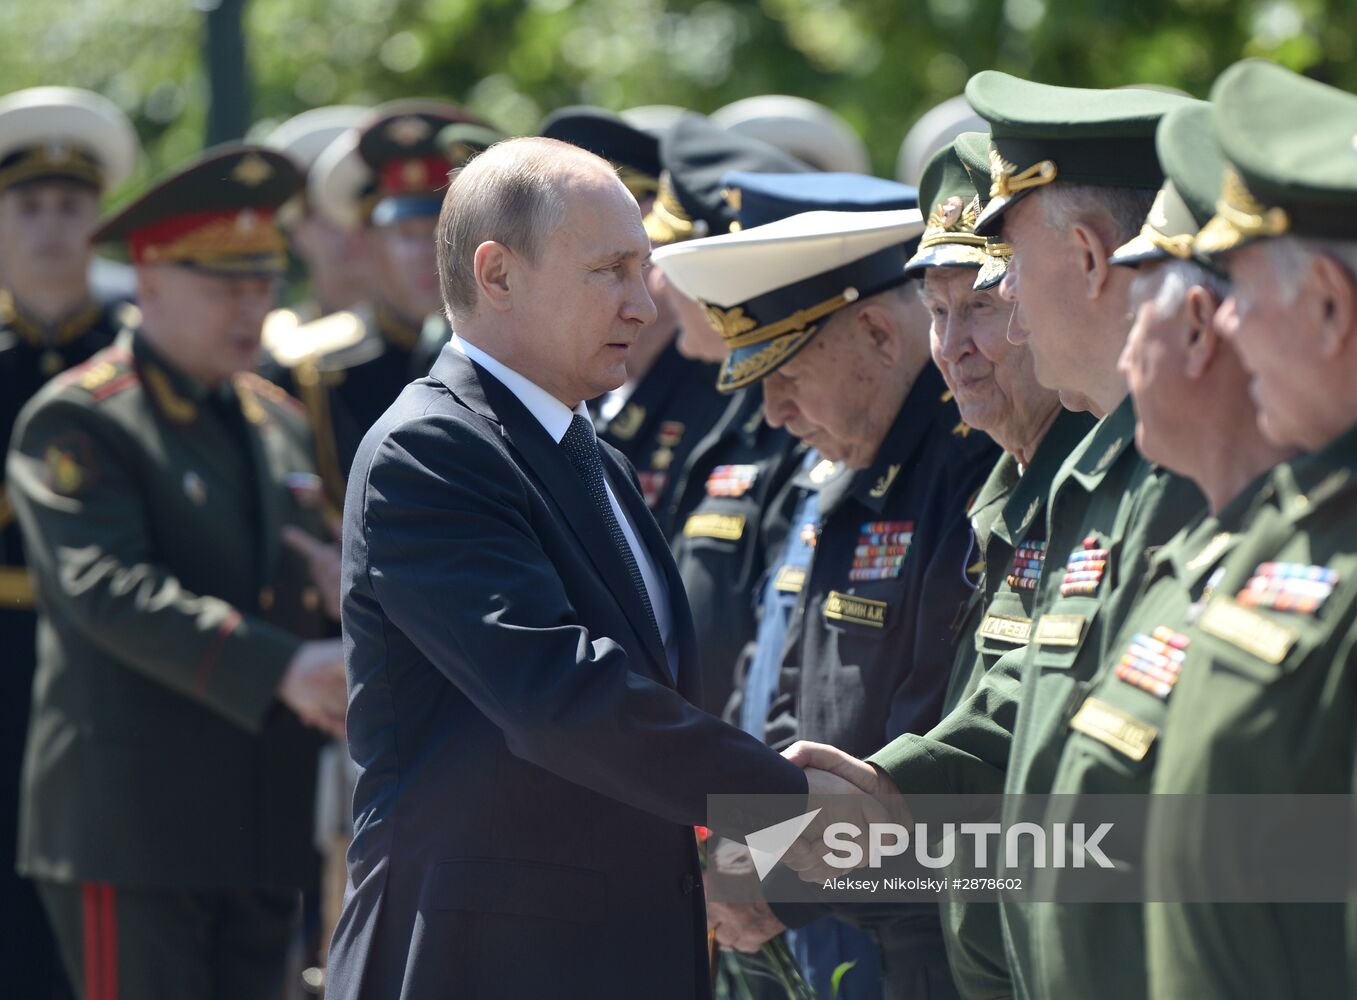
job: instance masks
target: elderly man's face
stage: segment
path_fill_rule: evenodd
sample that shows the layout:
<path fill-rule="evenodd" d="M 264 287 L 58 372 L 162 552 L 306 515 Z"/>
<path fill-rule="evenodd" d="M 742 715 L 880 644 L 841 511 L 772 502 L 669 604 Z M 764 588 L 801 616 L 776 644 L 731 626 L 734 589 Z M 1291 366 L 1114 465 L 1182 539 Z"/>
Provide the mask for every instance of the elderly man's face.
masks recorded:
<path fill-rule="evenodd" d="M 1043 386 L 1063 392 L 1080 393 L 1087 385 L 1088 333 L 1072 308 L 1071 289 L 1082 281 L 1076 250 L 1067 232 L 1058 231 L 1049 225 L 1041 201 L 1044 192 L 1035 192 L 1011 207 L 1003 217 L 1002 239 L 1014 248 L 1007 274 L 1000 285 L 1002 297 L 1017 304 L 1016 322 L 1010 335 L 1015 343 L 1025 343 L 1031 351 L 1036 377 Z"/>
<path fill-rule="evenodd" d="M 276 302 L 281 282 L 277 277 L 219 276 L 171 264 L 138 268 L 139 299 L 149 324 L 154 323 L 177 365 L 201 381 L 212 385 L 238 372 L 252 368 L 258 359 L 263 321 Z"/>
<path fill-rule="evenodd" d="M 1190 452 L 1175 446 L 1185 439 L 1192 425 L 1191 410 L 1204 402 L 1197 398 L 1194 385 L 1185 373 L 1192 322 L 1186 297 L 1182 297 L 1176 308 L 1168 311 L 1161 309 L 1158 299 L 1165 263 L 1142 264 L 1131 291 L 1132 326 L 1119 362 L 1135 404 L 1137 417 L 1136 444 L 1146 458 L 1182 474 L 1190 475 L 1195 469 Z"/>
<path fill-rule="evenodd" d="M 1314 313 L 1287 301 L 1275 267 L 1263 242 L 1255 242 L 1231 253 L 1228 260 L 1233 292 L 1222 304 L 1216 318 L 1221 333 L 1235 345 L 1243 365 L 1251 376 L 1250 391 L 1259 410 L 1259 429 L 1272 443 L 1312 450 L 1326 443 L 1331 435 L 1324 416 L 1331 399 L 1325 385 L 1334 375 L 1324 354 Z M 1307 295 L 1303 286 L 1299 297 Z"/>
<path fill-rule="evenodd" d="M 872 464 L 879 441 L 872 432 L 881 423 L 871 418 L 880 359 L 874 354 L 868 337 L 856 334 L 850 307 L 833 316 L 809 345 L 764 379 L 765 418 L 772 427 L 783 427 L 803 442 L 817 449 L 823 457 L 858 469 Z"/>
<path fill-rule="evenodd" d="M 1000 298 L 997 289 L 978 291 L 972 288 L 976 272 L 973 268 L 935 267 L 926 270 L 921 297 L 931 316 L 930 341 L 932 356 L 953 393 L 964 422 L 986 433 L 1012 452 L 1029 446 L 1046 425 L 1059 402 L 1054 393 L 1037 383 L 1031 352 L 1025 345 L 1009 342 L 1010 329 L 1017 324 L 1016 307 Z"/>
<path fill-rule="evenodd" d="M 643 329 L 657 318 L 657 310 L 645 286 L 651 248 L 635 200 L 614 176 L 601 173 L 575 179 L 565 193 L 565 219 L 540 250 L 537 262 L 525 268 L 527 283 L 522 296 L 515 295 L 514 312 L 541 333 L 540 346 L 545 355 L 543 367 L 551 370 L 555 394 L 568 400 L 588 399 L 621 386 L 626 379 L 627 354 Z"/>

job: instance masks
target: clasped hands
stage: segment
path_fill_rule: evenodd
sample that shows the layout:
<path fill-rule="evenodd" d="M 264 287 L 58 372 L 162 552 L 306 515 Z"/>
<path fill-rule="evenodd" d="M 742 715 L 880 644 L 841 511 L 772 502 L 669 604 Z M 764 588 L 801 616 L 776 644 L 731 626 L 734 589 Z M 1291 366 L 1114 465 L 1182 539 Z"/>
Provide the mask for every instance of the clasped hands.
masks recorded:
<path fill-rule="evenodd" d="M 888 820 L 899 800 L 898 790 L 886 775 L 872 765 L 831 746 L 803 741 L 793 744 L 783 755 L 805 771 L 808 783 L 808 810 L 820 810 L 780 861 L 808 883 L 843 875 L 844 869 L 826 864 L 824 832 L 831 823 L 850 823 L 865 832 L 871 823 Z M 752 954 L 786 929 L 763 898 L 748 849 L 738 842 L 726 840 L 714 846 L 708 857 L 707 886 L 708 925 L 720 947 Z M 712 893 L 713 880 L 720 880 L 723 892 Z"/>

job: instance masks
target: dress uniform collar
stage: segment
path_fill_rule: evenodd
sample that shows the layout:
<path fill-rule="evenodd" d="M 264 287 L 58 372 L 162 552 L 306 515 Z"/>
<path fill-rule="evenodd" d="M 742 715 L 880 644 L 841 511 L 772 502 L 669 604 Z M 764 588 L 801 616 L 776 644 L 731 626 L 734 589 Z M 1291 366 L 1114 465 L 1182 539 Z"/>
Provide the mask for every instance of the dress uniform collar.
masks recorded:
<path fill-rule="evenodd" d="M 1089 413 L 1069 411 L 1062 409 L 1040 443 L 1029 465 L 1014 488 L 1000 520 L 995 527 L 996 534 L 1003 535 L 1009 544 L 1015 544 L 1026 536 L 1038 522 L 1052 482 L 1061 465 L 1097 423 Z"/>
<path fill-rule="evenodd" d="M 26 343 L 36 349 L 64 346 L 89 332 L 103 316 L 103 307 L 91 299 L 54 324 L 45 324 L 34 317 L 25 314 L 7 289 L 0 293 L 0 325 L 9 328 Z"/>
<path fill-rule="evenodd" d="M 1257 497 L 1271 475 L 1271 470 L 1259 476 L 1240 492 L 1214 517 L 1204 510 L 1191 520 L 1178 536 L 1181 542 L 1167 544 L 1152 566 L 1151 575 L 1162 572 L 1161 565 L 1171 569 L 1175 577 L 1187 585 L 1190 592 L 1202 576 L 1211 572 L 1234 546 L 1240 536 L 1238 531 L 1251 520 L 1251 515 L 1257 504 Z"/>
<path fill-rule="evenodd" d="M 1076 480 L 1089 492 L 1095 490 L 1106 474 L 1128 448 L 1133 448 L 1136 419 L 1133 400 L 1128 393 L 1122 403 L 1095 426 L 1074 462 L 1070 477 Z"/>

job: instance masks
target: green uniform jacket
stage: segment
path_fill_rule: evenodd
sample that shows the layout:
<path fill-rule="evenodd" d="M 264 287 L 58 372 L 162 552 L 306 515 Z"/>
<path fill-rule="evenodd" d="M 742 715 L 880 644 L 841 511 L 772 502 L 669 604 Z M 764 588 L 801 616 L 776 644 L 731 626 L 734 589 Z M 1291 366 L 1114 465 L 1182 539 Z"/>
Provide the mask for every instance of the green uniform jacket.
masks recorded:
<path fill-rule="evenodd" d="M 1065 460 L 1096 422 L 1089 414 L 1061 410 L 1026 469 L 1020 473 L 1015 456 L 1003 454 L 972 505 L 971 523 L 984 573 L 957 634 L 957 655 L 943 712 L 945 717 L 978 690 L 1002 656 L 1017 664 L 1015 653 L 1026 646 L 1036 592 L 1030 553 L 1038 547 L 1045 528 L 1044 508 L 1053 478 Z M 967 1000 L 998 1000 L 1011 994 L 996 898 L 993 902 L 969 902 L 944 895 L 941 902 L 944 938 L 958 991 Z M 988 704 L 997 706 L 1004 696 L 1010 697 L 1001 724 L 1010 728 L 1016 711 L 1015 671 L 1009 682 L 987 690 Z"/>
<path fill-rule="evenodd" d="M 1353 670 L 1357 621 L 1357 430 L 1352 430 L 1318 453 L 1277 467 L 1244 536 L 1224 563 L 1225 572 L 1189 634 L 1192 641 L 1172 700 L 1153 791 L 1170 794 L 1352 794 L 1357 750 L 1357 671 Z M 1146 908 L 1152 996 L 1332 998 L 1357 996 L 1357 985 L 1341 904 L 1159 903 Z M 1150 885 L 1166 884 L 1208 894 L 1201 872 L 1230 860 L 1234 837 L 1185 830 L 1153 813 L 1147 836 L 1147 875 Z M 1314 608 L 1286 610 L 1266 605 L 1245 606 L 1236 599 L 1265 564 L 1281 562 L 1328 569 L 1338 574 L 1331 593 Z"/>
<path fill-rule="evenodd" d="M 21 413 L 8 466 L 8 481 L 38 587 L 39 649 L 32 724 L 26 753 L 19 863 L 26 875 L 59 881 L 102 881 L 126 886 L 180 889 L 302 886 L 311 878 L 316 737 L 275 699 L 275 688 L 303 637 L 322 634 L 326 628 L 305 562 L 280 545 L 279 528 L 293 523 L 321 537 L 321 489 L 312 464 L 303 417 L 285 394 L 253 375 L 241 374 L 215 395 L 171 369 L 138 337 L 123 333 L 115 345 L 48 385 Z"/>
<path fill-rule="evenodd" d="M 1057 474 L 1047 512 L 1048 556 L 1039 581 L 1032 637 L 1023 656 L 1022 688 L 1005 780 L 1004 823 L 1018 822 L 1017 796 L 1050 793 L 1069 724 L 1070 709 L 1087 685 L 1096 678 L 1146 576 L 1150 555 L 1203 510 L 1205 501 L 1193 483 L 1148 464 L 1134 448 L 1135 414 L 1130 397 L 1103 419 Z M 1046 1000 L 1034 985 L 1039 959 L 1032 946 L 1031 906 L 1006 897 L 1000 903 L 1014 996 L 1022 1000 Z M 1105 555 L 1090 562 L 1077 561 L 1097 552 Z M 1072 584 L 1085 592 L 1071 592 Z"/>
<path fill-rule="evenodd" d="M 1051 790 L 1054 795 L 1047 823 L 1075 823 L 1078 795 L 1148 795 L 1158 758 L 1157 740 L 1164 729 L 1177 677 L 1175 665 L 1191 642 L 1182 630 L 1209 597 L 1222 562 L 1239 539 L 1238 532 L 1262 483 L 1254 482 L 1215 518 L 1204 511 L 1153 556 L 1147 577 L 1101 671 L 1073 712 Z M 1026 905 L 1033 959 L 1031 989 L 1036 997 L 1098 997 L 1107 1000 L 1146 1000 L 1148 986 L 1143 963 L 1145 907 L 1127 902 L 1098 904 L 1035 902 Z M 1130 875 L 1142 869 L 1143 841 L 1138 836 L 1104 841 L 1104 848 L 1118 868 Z M 1064 878 L 1078 880 L 1079 870 L 1049 871 L 1052 889 Z"/>

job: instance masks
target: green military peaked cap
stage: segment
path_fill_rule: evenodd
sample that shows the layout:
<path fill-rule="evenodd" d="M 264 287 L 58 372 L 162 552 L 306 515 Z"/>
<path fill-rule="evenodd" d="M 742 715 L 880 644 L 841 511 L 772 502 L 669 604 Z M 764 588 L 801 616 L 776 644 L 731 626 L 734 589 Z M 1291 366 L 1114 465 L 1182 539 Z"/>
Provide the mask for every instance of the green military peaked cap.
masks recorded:
<path fill-rule="evenodd" d="M 1161 117 L 1173 108 L 1192 103 L 1192 99 L 1161 91 L 1139 88 L 1104 90 L 1061 87 L 1037 83 L 994 71 L 984 71 L 971 78 L 964 93 L 974 108 L 991 126 L 991 200 L 978 221 L 977 233 L 996 236 L 1000 218 L 1007 208 L 1033 190 L 1055 181 L 1102 187 L 1159 188 L 1163 177 L 1154 146 L 1154 133 Z"/>
<path fill-rule="evenodd" d="M 982 210 L 989 203 L 992 186 L 990 163 L 991 136 L 986 132 L 968 132 L 962 134 L 955 140 L 954 147 L 973 184 L 980 193 Z M 1012 256 L 1012 247 L 992 236 L 987 238 L 984 250 L 986 255 L 973 286 L 977 290 L 985 290 L 997 285 L 1007 272 L 1009 260 Z"/>
<path fill-rule="evenodd" d="M 975 224 L 988 197 L 989 177 L 987 170 L 980 184 L 966 168 L 957 148 L 960 137 L 937 151 L 926 165 L 919 187 L 919 207 L 928 213 L 925 230 L 917 251 L 905 266 L 906 273 L 933 267 L 979 267 L 987 260 L 985 250 L 986 238 L 975 233 Z M 969 133 L 978 138 L 983 147 L 988 148 L 988 134 Z"/>
<path fill-rule="evenodd" d="M 1267 61 L 1251 60 L 1233 65 L 1222 74 L 1211 91 L 1215 134 L 1228 162 L 1215 215 L 1199 235 L 1195 250 L 1205 256 L 1224 253 L 1257 239 L 1288 235 L 1339 240 L 1357 240 L 1357 105 L 1357 96 L 1303 77 Z"/>
<path fill-rule="evenodd" d="M 1171 258 L 1184 260 L 1192 258 L 1194 240 L 1201 229 L 1213 216 L 1220 195 L 1225 159 L 1212 131 L 1212 111 L 1209 105 L 1193 104 L 1170 111 L 1161 121 L 1156 134 L 1158 155 L 1165 173 L 1165 180 L 1139 234 L 1115 251 L 1110 260 L 1114 264 L 1135 265 L 1147 261 Z"/>

